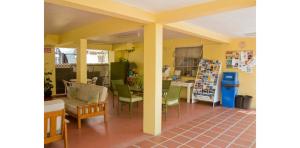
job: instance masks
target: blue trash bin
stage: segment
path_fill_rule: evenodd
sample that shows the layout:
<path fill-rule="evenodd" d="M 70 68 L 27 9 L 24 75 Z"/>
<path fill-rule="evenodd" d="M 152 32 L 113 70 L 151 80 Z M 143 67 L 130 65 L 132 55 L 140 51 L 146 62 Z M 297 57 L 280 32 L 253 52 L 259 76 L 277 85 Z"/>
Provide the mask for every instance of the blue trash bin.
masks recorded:
<path fill-rule="evenodd" d="M 238 91 L 239 82 L 238 77 L 238 73 L 236 72 L 223 72 L 222 87 L 222 105 L 223 107 L 234 108 L 235 106 L 235 96 L 237 95 Z"/>

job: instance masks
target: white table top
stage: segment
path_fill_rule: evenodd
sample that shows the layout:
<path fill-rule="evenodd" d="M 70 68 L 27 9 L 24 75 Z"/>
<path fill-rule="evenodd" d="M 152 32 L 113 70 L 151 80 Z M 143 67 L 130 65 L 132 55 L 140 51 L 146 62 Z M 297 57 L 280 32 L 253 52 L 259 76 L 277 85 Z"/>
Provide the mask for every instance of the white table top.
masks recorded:
<path fill-rule="evenodd" d="M 78 80 L 76 79 L 70 79 L 71 82 L 76 82 Z M 87 82 L 91 82 L 93 80 L 91 79 L 87 79 Z"/>
<path fill-rule="evenodd" d="M 171 85 L 180 86 L 187 87 L 191 87 L 195 84 L 193 83 L 189 83 L 181 81 L 173 81 L 172 80 Z"/>

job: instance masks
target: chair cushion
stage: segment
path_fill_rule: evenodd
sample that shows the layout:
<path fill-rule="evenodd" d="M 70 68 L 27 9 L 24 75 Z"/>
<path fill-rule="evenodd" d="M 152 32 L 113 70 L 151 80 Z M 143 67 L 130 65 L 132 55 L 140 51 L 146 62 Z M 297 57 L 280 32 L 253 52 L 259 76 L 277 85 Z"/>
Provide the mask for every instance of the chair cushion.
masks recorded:
<path fill-rule="evenodd" d="M 78 88 L 73 86 L 67 86 L 67 98 L 70 99 L 76 99 L 78 91 Z"/>
<path fill-rule="evenodd" d="M 58 111 L 64 109 L 64 101 L 60 99 L 55 99 L 57 100 L 45 101 L 44 102 L 44 112 L 49 112 Z"/>
<path fill-rule="evenodd" d="M 174 105 L 179 103 L 178 100 L 179 99 L 171 99 L 167 101 L 167 105 Z M 165 104 L 166 101 L 165 98 L 162 99 L 162 104 L 166 105 Z"/>
<path fill-rule="evenodd" d="M 101 89 L 100 92 L 100 97 L 99 95 L 100 99 L 99 97 L 99 102 L 105 102 L 107 98 L 108 94 L 108 88 L 103 86 L 96 86 L 99 87 Z"/>
<path fill-rule="evenodd" d="M 133 102 L 142 101 L 143 99 L 143 97 L 139 96 L 132 95 L 132 101 L 131 102 Z M 130 100 L 130 98 L 120 97 L 119 96 L 119 100 L 125 102 L 130 102 Z"/>
<path fill-rule="evenodd" d="M 64 100 L 65 102 L 66 111 L 71 113 L 77 115 L 77 106 L 81 105 L 85 105 L 87 103 L 76 99 L 66 99 Z"/>
<path fill-rule="evenodd" d="M 64 101 L 60 99 L 55 99 L 57 100 L 45 101 L 44 102 L 44 113 L 50 112 L 57 111 L 64 109 L 65 107 Z M 62 117 L 60 116 L 58 116 L 56 120 L 56 134 L 61 134 L 61 125 Z M 47 121 L 48 122 L 47 127 L 47 137 L 51 136 L 50 135 L 50 118 L 48 118 Z"/>
<path fill-rule="evenodd" d="M 105 101 L 107 97 L 107 88 L 103 86 L 94 85 L 86 84 L 75 83 L 71 86 L 75 87 L 77 92 L 76 97 L 70 97 L 73 99 L 77 99 L 84 102 L 88 103 L 92 103 L 105 102 Z"/>

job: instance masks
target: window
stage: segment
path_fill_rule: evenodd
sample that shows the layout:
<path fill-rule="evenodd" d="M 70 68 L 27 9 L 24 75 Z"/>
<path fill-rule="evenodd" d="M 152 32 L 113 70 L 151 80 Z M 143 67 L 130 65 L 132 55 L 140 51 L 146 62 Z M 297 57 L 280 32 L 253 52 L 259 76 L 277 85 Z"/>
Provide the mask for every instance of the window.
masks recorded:
<path fill-rule="evenodd" d="M 182 76 L 196 76 L 197 70 L 198 65 L 203 54 L 202 50 L 203 46 L 200 46 L 196 47 L 188 47 L 176 48 L 175 51 L 175 70 L 179 70 L 180 71 Z"/>
<path fill-rule="evenodd" d="M 75 48 L 56 48 L 55 51 L 55 62 L 57 65 L 60 64 L 76 64 L 76 59 L 77 55 L 76 50 Z M 108 62 L 108 50 L 107 50 L 88 49 L 87 48 L 86 61 L 87 59 L 87 64 L 107 64 Z"/>
<path fill-rule="evenodd" d="M 55 51 L 55 63 L 58 64 L 76 64 L 76 49 L 74 48 L 56 48 Z"/>
<path fill-rule="evenodd" d="M 100 50 L 88 49 L 87 52 L 87 63 L 90 64 L 107 64 L 108 62 L 108 51 L 106 50 Z"/>

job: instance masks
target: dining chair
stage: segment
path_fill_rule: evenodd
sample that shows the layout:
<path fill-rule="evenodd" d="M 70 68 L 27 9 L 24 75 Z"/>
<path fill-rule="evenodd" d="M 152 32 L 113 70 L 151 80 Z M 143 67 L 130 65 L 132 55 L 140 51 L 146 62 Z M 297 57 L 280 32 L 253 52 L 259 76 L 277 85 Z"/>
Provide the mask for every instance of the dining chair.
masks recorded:
<path fill-rule="evenodd" d="M 171 84 L 171 80 L 163 80 L 162 83 L 162 93 L 164 97 L 168 91 Z"/>
<path fill-rule="evenodd" d="M 93 77 L 92 80 L 92 84 L 96 85 L 96 83 L 98 79 L 98 77 Z"/>
<path fill-rule="evenodd" d="M 169 106 L 173 106 L 177 105 L 178 118 L 180 114 L 180 95 L 181 87 L 179 86 L 170 86 L 170 87 L 167 93 L 162 99 L 162 109 L 165 115 L 165 121 L 166 119 L 167 113 L 167 109 Z"/>
<path fill-rule="evenodd" d="M 119 85 L 124 85 L 124 81 L 120 79 L 121 80 L 111 80 L 111 88 L 113 96 L 113 109 L 114 107 L 114 97 L 117 96 L 118 96 L 118 91 L 116 86 Z"/>
<path fill-rule="evenodd" d="M 118 113 L 119 115 L 120 103 L 121 105 L 121 110 L 122 112 L 122 107 L 124 103 L 129 105 L 130 118 L 132 115 L 132 107 L 133 103 L 137 102 L 137 106 L 138 108 L 138 103 L 139 101 L 143 101 L 143 97 L 141 96 L 137 96 L 131 93 L 128 85 L 117 85 L 116 88 L 117 86 L 119 100 L 118 103 Z"/>
<path fill-rule="evenodd" d="M 66 95 L 67 93 L 67 87 L 70 86 L 71 86 L 71 82 L 70 81 L 62 80 L 65 88 L 64 94 Z"/>

